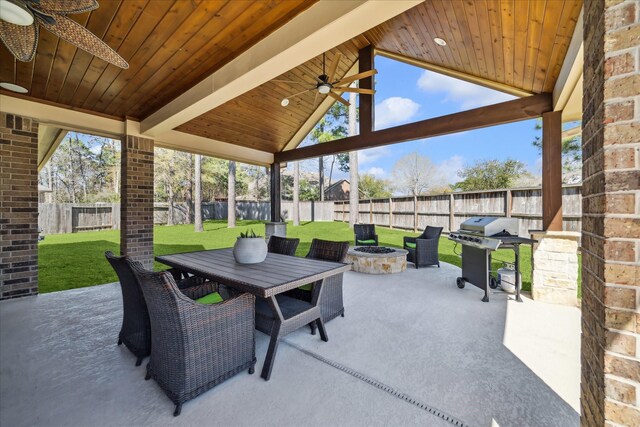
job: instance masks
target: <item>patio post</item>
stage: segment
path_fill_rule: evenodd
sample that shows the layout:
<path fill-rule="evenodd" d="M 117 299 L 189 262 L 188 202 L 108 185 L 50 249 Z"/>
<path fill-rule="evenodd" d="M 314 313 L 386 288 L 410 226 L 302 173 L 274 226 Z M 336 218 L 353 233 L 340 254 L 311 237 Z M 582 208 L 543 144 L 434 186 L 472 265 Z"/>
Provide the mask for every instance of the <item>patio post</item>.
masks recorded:
<path fill-rule="evenodd" d="M 268 222 L 265 226 L 265 237 L 268 241 L 271 235 L 286 237 L 286 223 L 281 221 L 281 164 L 276 162 L 270 166 L 270 216 L 271 222 Z"/>
<path fill-rule="evenodd" d="M 154 206 L 154 140 L 130 135 L 124 135 L 122 139 L 121 156 L 121 214 L 120 249 L 121 253 L 141 262 L 148 269 L 153 269 L 153 240 Z"/>
<path fill-rule="evenodd" d="M 32 118 L 9 114 L 2 112 L 0 116 L 0 130 L 1 134 L 0 153 L 0 300 L 38 294 L 38 172 L 37 168 L 38 156 L 38 134 L 39 122 Z"/>
<path fill-rule="evenodd" d="M 640 125 L 638 83 L 640 77 L 638 36 L 640 28 L 638 1 L 585 1 L 584 6 L 584 78 L 582 134 L 583 169 L 582 258 L 581 424 L 585 426 L 600 425 L 637 425 L 640 421 L 640 240 Z"/>

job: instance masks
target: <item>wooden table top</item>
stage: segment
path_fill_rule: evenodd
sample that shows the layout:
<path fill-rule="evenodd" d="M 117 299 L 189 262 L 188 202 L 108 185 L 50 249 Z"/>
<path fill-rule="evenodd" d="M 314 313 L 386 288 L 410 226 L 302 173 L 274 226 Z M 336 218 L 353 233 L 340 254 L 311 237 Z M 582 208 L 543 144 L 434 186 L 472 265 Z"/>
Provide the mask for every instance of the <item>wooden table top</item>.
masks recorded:
<path fill-rule="evenodd" d="M 224 249 L 200 251 L 158 256 L 154 258 L 159 262 L 238 289 L 265 298 L 278 294 L 305 284 L 311 283 L 342 272 L 351 270 L 351 265 L 333 262 L 269 253 L 265 261 L 255 264 L 240 264 L 235 261 L 231 248 Z"/>

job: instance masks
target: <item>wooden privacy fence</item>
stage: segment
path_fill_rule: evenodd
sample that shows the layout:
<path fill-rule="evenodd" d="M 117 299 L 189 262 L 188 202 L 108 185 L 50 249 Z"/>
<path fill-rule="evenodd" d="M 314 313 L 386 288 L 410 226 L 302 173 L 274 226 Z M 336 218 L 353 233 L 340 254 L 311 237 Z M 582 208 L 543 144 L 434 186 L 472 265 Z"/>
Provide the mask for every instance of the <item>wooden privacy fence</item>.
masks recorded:
<path fill-rule="evenodd" d="M 428 225 L 442 227 L 445 232 L 458 229 L 461 223 L 470 217 L 477 216 L 515 217 L 520 219 L 520 235 L 527 236 L 530 230 L 542 229 L 542 200 L 541 189 L 539 187 L 452 193 L 440 195 L 397 197 L 381 199 L 360 200 L 358 221 L 362 223 L 370 223 L 386 227 L 417 231 L 422 230 Z M 581 231 L 581 185 L 568 185 L 563 187 L 563 230 L 568 231 Z M 335 201 L 334 220 L 345 222 L 349 221 L 349 201 Z"/>
<path fill-rule="evenodd" d="M 44 234 L 51 234 L 70 233 L 82 231 L 113 229 L 120 229 L 120 203 L 74 204 L 48 204 L 40 203 L 39 208 L 39 217 L 38 224 Z M 333 202 L 300 202 L 300 221 L 333 221 L 334 206 Z M 236 201 L 236 218 L 240 220 L 270 220 L 270 202 L 242 201 Z M 227 218 L 227 202 L 206 202 L 202 204 L 203 219 L 223 220 Z M 173 203 L 173 224 L 193 223 L 193 218 L 188 218 L 188 213 L 194 209 L 188 209 L 187 203 Z M 167 224 L 169 208 L 168 203 L 154 203 L 154 224 Z M 288 220 L 292 219 L 293 202 L 288 201 L 281 201 L 282 215 Z"/>

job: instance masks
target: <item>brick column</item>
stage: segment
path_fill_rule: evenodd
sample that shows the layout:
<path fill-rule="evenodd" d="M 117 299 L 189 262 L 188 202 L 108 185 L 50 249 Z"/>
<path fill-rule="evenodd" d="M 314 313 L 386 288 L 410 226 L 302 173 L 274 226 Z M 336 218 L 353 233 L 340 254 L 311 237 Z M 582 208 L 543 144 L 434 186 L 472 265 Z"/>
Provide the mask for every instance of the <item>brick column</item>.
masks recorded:
<path fill-rule="evenodd" d="M 586 426 L 640 425 L 640 258 L 640 174 L 639 167 L 640 127 L 640 5 L 639 1 L 601 0 L 585 1 L 584 26 L 583 160 L 582 287 L 582 334 L 581 425 Z"/>
<path fill-rule="evenodd" d="M 33 119 L 4 113 L 0 113 L 0 283 L 0 299 L 5 299 L 38 294 L 38 249 L 37 245 L 38 227 L 38 177 L 37 166 L 38 144 L 38 122 Z"/>
<path fill-rule="evenodd" d="M 121 160 L 121 230 L 120 237 L 121 253 L 141 262 L 148 269 L 153 269 L 153 221 L 154 183 L 154 140 L 126 135 L 122 139 Z"/>

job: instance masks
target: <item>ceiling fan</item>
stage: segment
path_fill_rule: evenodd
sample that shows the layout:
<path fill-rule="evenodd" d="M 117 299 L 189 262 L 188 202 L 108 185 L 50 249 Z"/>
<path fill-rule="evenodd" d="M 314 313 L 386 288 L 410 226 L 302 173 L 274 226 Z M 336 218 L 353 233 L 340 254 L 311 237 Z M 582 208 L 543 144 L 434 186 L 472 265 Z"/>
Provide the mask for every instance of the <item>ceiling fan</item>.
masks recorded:
<path fill-rule="evenodd" d="M 371 89 L 358 88 L 348 87 L 352 82 L 375 75 L 378 71 L 374 69 L 346 77 L 340 80 L 334 81 L 336 72 L 342 55 L 341 53 L 337 53 L 329 69 L 328 74 L 326 71 L 326 60 L 325 55 L 323 52 L 322 65 L 322 74 L 316 77 L 314 82 L 305 82 L 286 80 L 272 80 L 275 82 L 279 82 L 310 85 L 314 85 L 309 88 L 300 92 L 291 95 L 280 102 L 283 107 L 287 107 L 290 102 L 289 98 L 301 95 L 308 92 L 315 91 L 314 107 L 315 106 L 319 95 L 328 95 L 345 105 L 350 106 L 349 102 L 342 98 L 342 92 L 352 92 L 362 94 L 374 95 L 375 91 Z"/>
<path fill-rule="evenodd" d="M 40 25 L 54 34 L 79 48 L 112 64 L 124 69 L 129 67 L 128 63 L 117 53 L 99 38 L 78 23 L 66 17 L 66 15 L 87 12 L 99 8 L 98 0 L 0 0 L 0 38 L 12 54 L 20 61 L 29 62 L 33 59 L 37 48 Z"/>

